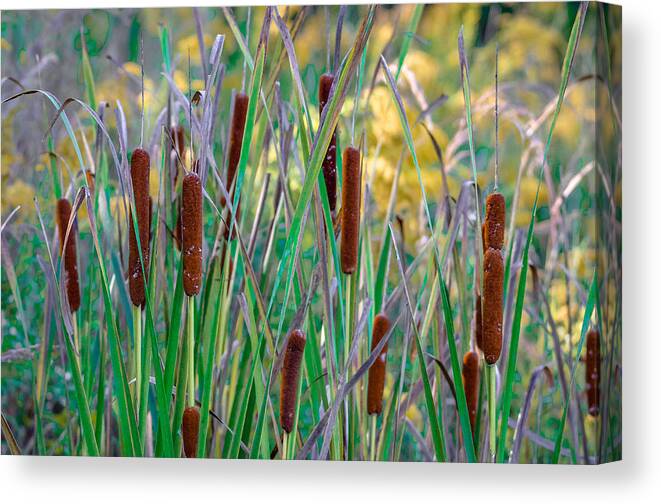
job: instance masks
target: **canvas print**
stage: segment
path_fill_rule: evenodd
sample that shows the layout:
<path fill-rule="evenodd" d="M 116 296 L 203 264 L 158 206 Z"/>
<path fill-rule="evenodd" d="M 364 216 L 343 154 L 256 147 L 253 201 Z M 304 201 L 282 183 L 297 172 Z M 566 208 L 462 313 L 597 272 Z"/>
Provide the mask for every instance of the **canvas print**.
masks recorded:
<path fill-rule="evenodd" d="M 621 7 L 595 2 L 341 5 L 2 11 L 2 185 L 1 454 L 332 461 L 599 464 L 622 458 L 621 182 L 622 178 Z"/>

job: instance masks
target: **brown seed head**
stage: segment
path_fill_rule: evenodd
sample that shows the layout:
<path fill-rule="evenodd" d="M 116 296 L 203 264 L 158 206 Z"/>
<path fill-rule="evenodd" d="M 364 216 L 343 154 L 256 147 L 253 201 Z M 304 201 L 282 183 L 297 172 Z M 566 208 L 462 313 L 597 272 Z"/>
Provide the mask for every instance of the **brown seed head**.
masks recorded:
<path fill-rule="evenodd" d="M 200 292 L 202 276 L 202 235 L 203 231 L 202 210 L 202 191 L 201 182 L 198 176 L 191 172 L 186 175 L 183 180 L 182 191 L 181 227 L 182 239 L 183 269 L 183 284 L 186 295 L 193 296 Z"/>
<path fill-rule="evenodd" d="M 137 148 L 133 151 L 131 159 L 131 180 L 135 201 L 136 217 L 145 272 L 148 274 L 149 254 L 149 216 L 150 212 L 149 189 L 150 161 L 149 155 L 145 150 Z M 132 302 L 135 306 L 142 306 L 145 301 L 145 291 L 139 251 L 131 213 L 129 223 L 129 291 Z"/>
<path fill-rule="evenodd" d="M 494 192 L 487 197 L 486 202 L 486 213 L 485 224 L 486 228 L 484 233 L 486 245 L 484 246 L 487 248 L 502 249 L 504 242 L 505 220 L 506 213 L 505 200 L 501 193 Z"/>
<path fill-rule="evenodd" d="M 187 407 L 184 411 L 182 421 L 182 433 L 184 448 L 184 453 L 187 458 L 196 458 L 199 433 L 200 414 L 197 407 Z"/>
<path fill-rule="evenodd" d="M 65 248 L 64 243 L 69 220 L 71 215 L 72 209 L 70 202 L 66 199 L 60 199 L 57 203 L 57 222 L 60 244 L 60 253 L 63 257 L 65 278 L 64 280 L 67 293 L 67 297 L 71 311 L 76 312 L 80 306 L 80 293 L 77 266 L 76 228 L 73 224 Z"/>
<path fill-rule="evenodd" d="M 503 300 L 503 278 L 504 272 L 502 255 L 499 250 L 489 248 L 484 256 L 484 290 L 482 298 L 482 315 L 483 349 L 486 362 L 490 365 L 496 363 L 500 356 L 502 344 Z"/>
<path fill-rule="evenodd" d="M 368 415 L 374 414 L 379 415 L 382 411 L 383 393 L 385 381 L 387 353 L 387 343 L 381 351 L 378 357 L 369 369 L 368 374 L 368 381 L 367 404 Z M 371 350 L 373 351 L 382 339 L 387 333 L 390 327 L 389 319 L 384 314 L 379 314 L 375 316 L 373 328 Z"/>
<path fill-rule="evenodd" d="M 475 339 L 477 347 L 484 352 L 483 341 L 482 316 L 482 308 L 481 295 L 477 294 L 476 298 L 475 309 Z"/>
<path fill-rule="evenodd" d="M 471 429 L 473 433 L 475 432 L 476 414 L 477 416 L 479 389 L 479 358 L 477 353 L 473 351 L 469 351 L 464 355 L 462 371 L 462 375 L 470 421 L 471 425 Z"/>
<path fill-rule="evenodd" d="M 336 148 L 336 139 L 337 129 L 335 129 L 332 134 L 328 149 L 322 164 L 322 169 L 329 203 L 330 211 L 335 212 L 337 199 L 336 192 L 337 181 L 336 166 L 337 157 Z M 320 77 L 319 86 L 319 109 L 320 117 L 328 101 L 333 79 L 333 74 L 324 74 Z"/>
<path fill-rule="evenodd" d="M 235 179 L 237 168 L 239 163 L 245 127 L 249 98 L 245 93 L 240 92 L 235 95 L 234 106 L 231 123 L 229 145 L 227 175 L 226 188 L 232 199 L 234 195 L 233 184 Z M 226 202 L 225 197 L 221 195 L 221 205 L 225 206 Z"/>
<path fill-rule="evenodd" d="M 185 158 L 186 151 L 185 142 L 185 131 L 182 125 L 176 125 L 171 131 L 171 149 L 177 152 L 178 158 L 183 162 Z"/>
<path fill-rule="evenodd" d="M 600 388 L 600 363 L 601 359 L 600 354 L 600 336 L 598 330 L 592 329 L 587 333 L 585 367 L 586 390 L 588 405 L 588 412 L 591 416 L 595 417 L 599 415 Z"/>
<path fill-rule="evenodd" d="M 341 269 L 346 274 L 351 274 L 356 270 L 357 264 L 359 237 L 361 188 L 360 155 L 359 150 L 350 146 L 345 149 L 343 156 L 342 218 L 341 231 Z"/>
<path fill-rule="evenodd" d="M 280 409 L 280 421 L 282 429 L 287 433 L 291 433 L 293 427 L 299 382 L 301 363 L 305 346 L 306 340 L 304 333 L 297 329 L 291 332 L 286 345 L 284 359 L 281 374 Z"/>

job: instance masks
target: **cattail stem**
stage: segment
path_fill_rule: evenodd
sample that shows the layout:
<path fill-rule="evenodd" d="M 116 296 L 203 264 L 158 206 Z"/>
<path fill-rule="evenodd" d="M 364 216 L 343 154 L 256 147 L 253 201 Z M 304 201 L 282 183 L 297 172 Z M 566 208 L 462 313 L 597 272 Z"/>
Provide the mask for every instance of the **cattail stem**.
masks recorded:
<path fill-rule="evenodd" d="M 81 350 L 79 336 L 79 330 L 78 325 L 77 312 L 75 312 L 72 317 L 73 331 L 74 345 L 76 350 L 75 354 L 79 367 L 81 364 L 81 358 L 80 354 Z"/>
<path fill-rule="evenodd" d="M 134 358 L 135 380 L 135 394 L 136 412 L 140 412 L 140 396 L 142 379 L 142 322 L 141 318 L 142 314 L 141 307 L 133 305 L 132 307 L 134 339 Z"/>
<path fill-rule="evenodd" d="M 371 424 L 370 429 L 370 460 L 375 462 L 376 458 L 376 433 L 377 415 L 372 415 L 370 419 Z"/>
<path fill-rule="evenodd" d="M 289 434 L 285 431 L 284 433 L 283 431 L 282 444 L 282 460 L 287 460 L 288 458 L 288 450 L 289 438 Z"/>
<path fill-rule="evenodd" d="M 496 444 L 496 425 L 497 421 L 496 414 L 496 365 L 487 365 L 488 377 L 489 386 L 488 395 L 489 425 L 490 429 L 489 434 L 489 449 L 492 460 L 495 460 Z M 506 419 L 502 420 L 506 422 Z"/>
<path fill-rule="evenodd" d="M 187 296 L 188 303 L 187 312 L 187 335 L 188 357 L 188 388 L 189 392 L 188 399 L 188 407 L 195 407 L 195 380 L 194 357 L 194 335 L 195 323 L 194 319 L 195 309 L 194 296 Z"/>

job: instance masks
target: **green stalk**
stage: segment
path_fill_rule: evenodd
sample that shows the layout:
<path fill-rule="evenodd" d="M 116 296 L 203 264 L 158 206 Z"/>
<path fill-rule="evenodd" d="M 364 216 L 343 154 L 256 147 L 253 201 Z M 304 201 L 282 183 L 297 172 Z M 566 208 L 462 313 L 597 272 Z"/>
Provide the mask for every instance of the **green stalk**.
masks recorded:
<path fill-rule="evenodd" d="M 495 462 L 496 446 L 496 426 L 497 422 L 496 413 L 496 365 L 488 365 L 487 368 L 488 377 L 487 378 L 489 387 L 488 392 L 489 425 L 489 446 L 491 459 Z"/>
<path fill-rule="evenodd" d="M 140 389 L 142 370 L 141 366 L 142 362 L 142 332 L 141 307 L 139 306 L 132 305 L 133 326 L 134 338 L 134 358 L 135 380 L 134 393 L 136 408 L 136 412 L 140 412 Z"/>
<path fill-rule="evenodd" d="M 195 322 L 194 320 L 195 312 L 194 314 L 195 306 L 194 297 L 187 297 L 188 302 L 187 317 L 187 331 L 188 361 L 188 388 L 189 392 L 188 401 L 188 407 L 195 407 L 195 379 L 194 356 L 194 326 Z"/>
<path fill-rule="evenodd" d="M 376 461 L 376 433 L 377 415 L 372 415 L 371 419 L 370 438 L 370 458 L 369 456 L 370 461 Z"/>

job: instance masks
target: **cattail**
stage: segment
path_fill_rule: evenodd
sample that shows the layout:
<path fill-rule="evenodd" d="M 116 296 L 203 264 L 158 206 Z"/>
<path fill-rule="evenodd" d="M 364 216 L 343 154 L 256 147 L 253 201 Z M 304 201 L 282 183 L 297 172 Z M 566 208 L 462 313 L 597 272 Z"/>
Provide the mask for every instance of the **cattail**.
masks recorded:
<path fill-rule="evenodd" d="M 471 427 L 472 432 L 474 433 L 478 406 L 479 384 L 479 358 L 477 353 L 473 351 L 469 351 L 464 355 L 462 373 L 463 382 Z"/>
<path fill-rule="evenodd" d="M 187 458 L 196 458 L 197 447 L 198 443 L 199 432 L 200 414 L 198 408 L 190 406 L 186 408 L 183 413 L 182 424 L 182 433 L 184 448 L 184 453 Z"/>
<path fill-rule="evenodd" d="M 230 132 L 227 173 L 226 188 L 232 200 L 234 192 L 232 186 L 235 179 L 237 168 L 239 163 L 245 127 L 249 97 L 244 93 L 239 91 L 235 96 Z M 226 201 L 224 196 L 221 196 L 221 205 L 225 207 Z"/>
<path fill-rule="evenodd" d="M 183 178 L 181 222 L 183 265 L 183 284 L 186 295 L 193 296 L 199 293 L 201 285 L 202 267 L 202 233 L 203 229 L 202 214 L 202 191 L 201 182 L 197 174 L 190 172 Z"/>
<path fill-rule="evenodd" d="M 149 253 L 149 217 L 150 211 L 149 190 L 150 160 L 149 155 L 144 149 L 134 149 L 131 159 L 131 180 L 135 201 L 136 217 L 145 272 L 148 275 Z M 132 217 L 131 213 L 129 223 L 129 291 L 132 303 L 136 306 L 142 306 L 145 301 L 145 294 L 144 283 L 137 241 L 134 230 Z"/>
<path fill-rule="evenodd" d="M 504 274 L 503 259 L 500 251 L 490 247 L 484 255 L 484 290 L 482 302 L 482 335 L 484 356 L 487 364 L 492 365 L 499 359 L 502 347 L 503 298 L 503 278 Z"/>
<path fill-rule="evenodd" d="M 177 124 L 171 131 L 170 135 L 171 143 L 171 150 L 177 153 L 178 157 L 182 162 L 185 158 L 186 149 L 185 146 L 185 134 L 183 126 Z"/>
<path fill-rule="evenodd" d="M 280 405 L 280 420 L 282 429 L 287 433 L 291 433 L 293 429 L 295 410 L 297 398 L 301 364 L 306 340 L 304 333 L 297 329 L 292 331 L 288 339 L 285 352 L 281 378 Z"/>
<path fill-rule="evenodd" d="M 72 227 L 65 248 L 64 243 L 69 220 L 71 215 L 72 209 L 70 202 L 66 199 L 59 199 L 57 203 L 57 221 L 60 243 L 60 253 L 63 257 L 65 277 L 65 283 L 69 305 L 72 312 L 77 311 L 80 306 L 80 293 L 78 277 L 77 262 L 76 241 L 75 226 Z"/>
<path fill-rule="evenodd" d="M 585 377 L 587 393 L 588 407 L 588 412 L 591 416 L 595 417 L 599 415 L 599 410 L 600 392 L 599 388 L 600 380 L 600 336 L 598 330 L 592 329 L 587 334 L 585 368 Z"/>
<path fill-rule="evenodd" d="M 483 340 L 482 317 L 482 308 L 481 295 L 477 293 L 476 297 L 475 308 L 475 329 L 474 327 L 476 346 L 482 351 L 484 351 Z"/>
<path fill-rule="evenodd" d="M 369 415 L 375 414 L 378 415 L 382 413 L 382 403 L 386 369 L 387 347 L 387 343 L 381 351 L 378 357 L 369 369 L 368 376 L 367 409 Z M 374 350 L 388 331 L 390 327 L 390 323 L 387 317 L 381 313 L 375 316 L 373 328 L 371 350 Z"/>
<path fill-rule="evenodd" d="M 484 236 L 485 248 L 502 249 L 504 242 L 505 218 L 506 209 L 504 196 L 500 193 L 494 192 L 487 197 L 486 202 L 486 211 Z"/>
<path fill-rule="evenodd" d="M 487 244 L 486 227 L 486 223 L 483 222 L 481 231 L 482 233 L 482 246 L 483 254 L 485 253 L 488 247 Z"/>
<path fill-rule="evenodd" d="M 337 179 L 336 170 L 336 128 L 332 134 L 328 149 L 322 164 L 322 169 L 331 213 L 335 212 L 337 199 L 336 192 Z M 319 111 L 320 117 L 328 101 L 333 79 L 333 74 L 325 74 L 320 77 L 319 86 Z"/>
<path fill-rule="evenodd" d="M 359 237 L 361 188 L 360 157 L 359 150 L 350 146 L 345 149 L 343 157 L 342 217 L 341 222 L 341 269 L 346 274 L 351 274 L 356 270 L 357 264 Z"/>

